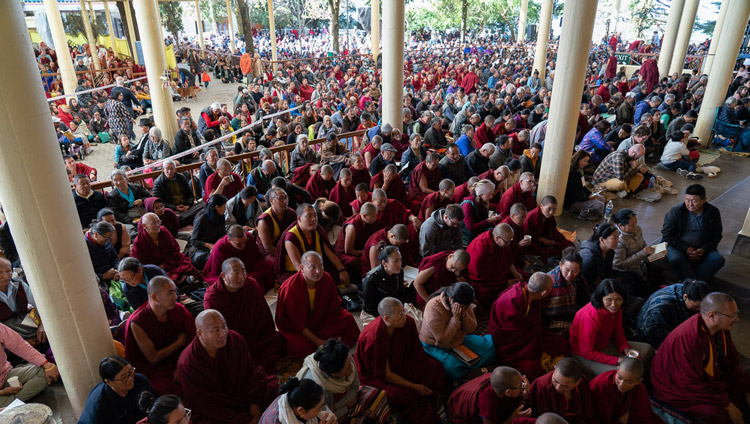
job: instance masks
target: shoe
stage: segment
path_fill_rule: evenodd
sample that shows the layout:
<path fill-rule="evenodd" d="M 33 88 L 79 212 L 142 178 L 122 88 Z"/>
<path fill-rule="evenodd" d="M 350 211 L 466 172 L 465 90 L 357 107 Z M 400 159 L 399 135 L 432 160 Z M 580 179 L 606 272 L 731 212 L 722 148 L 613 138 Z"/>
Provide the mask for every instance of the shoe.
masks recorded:
<path fill-rule="evenodd" d="M 621 198 L 623 198 L 627 197 L 628 193 L 626 190 L 622 190 L 622 191 L 617 192 L 617 196 Z"/>
<path fill-rule="evenodd" d="M 687 172 L 686 178 L 693 180 L 699 180 L 703 179 L 703 176 L 699 174 L 693 172 L 689 172 L 688 174 Z"/>
<path fill-rule="evenodd" d="M 586 209 L 579 213 L 578 215 L 578 219 L 581 220 L 593 221 L 597 219 L 598 219 L 599 215 L 597 212 L 589 208 L 586 208 Z"/>
<path fill-rule="evenodd" d="M 679 167 L 676 171 L 676 174 L 684 178 L 688 178 L 688 176 L 689 172 L 687 170 L 680 168 Z"/>
<path fill-rule="evenodd" d="M 666 187 L 670 187 L 674 184 L 672 182 L 665 178 L 661 176 L 657 175 L 656 177 L 656 181 L 658 185 L 664 186 Z"/>

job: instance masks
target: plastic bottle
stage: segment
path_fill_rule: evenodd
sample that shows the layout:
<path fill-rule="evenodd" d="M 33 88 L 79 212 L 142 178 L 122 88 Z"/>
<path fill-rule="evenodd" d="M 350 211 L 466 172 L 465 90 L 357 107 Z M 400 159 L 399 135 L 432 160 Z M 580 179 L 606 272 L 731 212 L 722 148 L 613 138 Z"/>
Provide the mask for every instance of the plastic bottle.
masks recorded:
<path fill-rule="evenodd" d="M 649 188 L 654 188 L 656 185 L 656 181 L 655 176 L 652 176 L 649 180 Z"/>
<path fill-rule="evenodd" d="M 609 200 L 606 205 L 604 216 L 604 220 L 606 221 L 610 221 L 613 209 L 613 204 L 612 200 Z"/>

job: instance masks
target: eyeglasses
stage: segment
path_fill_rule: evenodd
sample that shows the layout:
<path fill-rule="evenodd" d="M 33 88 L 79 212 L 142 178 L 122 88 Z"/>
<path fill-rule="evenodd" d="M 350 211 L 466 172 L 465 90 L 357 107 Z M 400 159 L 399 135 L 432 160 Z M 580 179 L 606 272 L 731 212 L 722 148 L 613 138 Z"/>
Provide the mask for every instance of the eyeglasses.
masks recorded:
<path fill-rule="evenodd" d="M 723 313 L 718 311 L 713 311 L 716 313 L 720 315 L 725 316 L 734 320 L 739 318 L 739 310 L 737 310 L 737 312 L 735 314 L 731 315 Z"/>
<path fill-rule="evenodd" d="M 522 381 L 521 385 L 518 387 L 510 387 L 507 389 L 511 390 L 515 390 L 519 389 L 522 390 L 526 388 L 526 383 Z"/>
<path fill-rule="evenodd" d="M 132 367 L 125 375 L 119 378 L 112 379 L 115 381 L 123 383 L 134 377 L 134 376 L 136 372 L 136 368 Z"/>
<path fill-rule="evenodd" d="M 191 418 L 192 411 L 188 408 L 184 408 L 186 412 L 185 415 L 177 424 L 189 423 Z"/>

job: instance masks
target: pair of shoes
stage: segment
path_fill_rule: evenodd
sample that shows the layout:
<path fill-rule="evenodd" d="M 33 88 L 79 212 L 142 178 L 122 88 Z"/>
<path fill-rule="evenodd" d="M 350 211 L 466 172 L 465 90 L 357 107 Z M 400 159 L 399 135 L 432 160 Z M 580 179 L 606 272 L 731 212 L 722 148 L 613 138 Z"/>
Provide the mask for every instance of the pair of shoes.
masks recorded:
<path fill-rule="evenodd" d="M 689 172 L 687 170 L 680 168 L 679 168 L 676 171 L 675 170 L 676 174 L 686 179 Z"/>
<path fill-rule="evenodd" d="M 676 171 L 677 174 L 682 177 L 693 180 L 698 180 L 703 179 L 703 176 L 694 172 L 690 172 L 687 170 L 680 168 L 679 167 Z"/>
<path fill-rule="evenodd" d="M 623 198 L 627 197 L 628 193 L 626 190 L 620 190 L 622 191 L 618 191 L 617 194 L 618 197 Z"/>

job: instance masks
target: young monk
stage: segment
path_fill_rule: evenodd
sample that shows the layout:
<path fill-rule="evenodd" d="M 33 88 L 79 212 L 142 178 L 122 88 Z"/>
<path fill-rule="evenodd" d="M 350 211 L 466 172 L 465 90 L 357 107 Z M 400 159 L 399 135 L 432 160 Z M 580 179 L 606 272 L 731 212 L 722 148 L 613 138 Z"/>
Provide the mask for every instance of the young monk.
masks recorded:
<path fill-rule="evenodd" d="M 643 380 L 644 368 L 643 362 L 637 359 L 628 357 L 622 359 L 616 370 L 603 373 L 592 380 L 590 384 L 591 392 L 597 417 L 602 423 L 635 423 L 654 424 L 663 422 L 652 412 L 646 387 L 642 384 Z"/>
<path fill-rule="evenodd" d="M 378 230 L 377 221 L 377 210 L 374 204 L 367 202 L 360 209 L 359 213 L 355 215 L 344 223 L 342 229 L 339 233 L 337 241 L 334 249 L 336 254 L 345 266 L 356 276 L 361 275 L 361 259 L 367 239 Z"/>
<path fill-rule="evenodd" d="M 470 261 L 470 257 L 465 250 L 460 249 L 455 251 L 446 251 L 434 254 L 423 259 L 419 266 L 419 272 L 413 283 L 417 294 L 417 302 L 421 309 L 429 301 L 431 294 L 442 288 L 449 286 L 458 281 L 466 282 L 466 270 Z"/>
<path fill-rule="evenodd" d="M 524 234 L 532 236 L 531 243 L 526 249 L 531 255 L 539 256 L 545 261 L 550 258 L 555 257 L 559 257 L 564 249 L 568 247 L 574 246 L 574 244 L 565 238 L 557 228 L 555 213 L 557 209 L 557 199 L 553 196 L 545 196 L 539 206 L 528 212 L 524 225 Z"/>
<path fill-rule="evenodd" d="M 439 155 L 431 152 L 427 156 L 425 160 L 417 165 L 412 172 L 409 182 L 409 195 L 412 201 L 422 202 L 427 196 L 439 190 L 438 186 L 442 178 L 442 174 L 439 165 Z"/>
<path fill-rule="evenodd" d="M 319 170 L 319 171 L 313 174 L 306 184 L 305 189 L 309 192 L 313 199 L 321 198 L 328 198 L 331 191 L 337 182 L 333 179 L 334 173 L 333 168 L 329 165 L 323 165 Z"/>
<path fill-rule="evenodd" d="M 412 203 L 409 198 L 409 192 L 398 173 L 398 168 L 392 164 L 388 164 L 383 170 L 372 177 L 370 185 L 371 190 L 378 189 L 383 189 L 389 198 L 397 201 L 407 209 L 411 210 Z"/>
<path fill-rule="evenodd" d="M 285 230 L 296 221 L 296 214 L 294 210 L 289 207 L 289 198 L 286 192 L 280 188 L 271 188 L 267 194 L 266 199 L 272 205 L 264 213 L 260 215 L 257 221 L 258 238 L 264 254 L 269 259 L 274 259 L 276 254 L 276 250 L 280 237 Z"/>
<path fill-rule="evenodd" d="M 486 373 L 467 382 L 455 389 L 447 401 L 452 424 L 509 424 L 515 419 L 521 417 L 530 417 L 532 411 L 523 404 L 528 397 L 528 389 L 530 384 L 526 376 L 521 374 L 518 370 L 507 366 L 501 366 L 494 369 L 492 373 Z"/>
<path fill-rule="evenodd" d="M 477 302 L 486 310 L 490 308 L 497 296 L 505 290 L 509 283 L 515 283 L 521 280 L 521 276 L 516 270 L 513 264 L 514 257 L 510 245 L 515 236 L 509 224 L 499 224 L 492 229 L 483 232 L 472 241 L 467 248 L 467 253 L 472 257 L 468 267 L 469 281 L 475 289 Z M 512 280 L 508 281 L 509 273 Z"/>
<path fill-rule="evenodd" d="M 532 416 L 538 416 L 547 412 L 552 412 L 564 417 L 570 424 L 587 424 L 595 422 L 591 395 L 588 382 L 582 375 L 582 368 L 576 360 L 571 358 L 564 358 L 557 363 L 554 370 L 538 378 L 532 383 L 529 398 L 529 405 L 532 409 Z"/>
<path fill-rule="evenodd" d="M 350 204 L 350 203 L 356 199 L 356 195 L 352 181 L 352 174 L 350 170 L 345 168 L 340 171 L 339 176 L 339 180 L 331 191 L 328 198 L 338 205 L 344 219 L 348 219 L 354 215 L 354 212 Z"/>
<path fill-rule="evenodd" d="M 438 183 L 438 190 L 424 196 L 420 206 L 418 217 L 423 222 L 429 218 L 435 210 L 443 208 L 452 203 L 451 200 L 455 191 L 455 183 L 449 179 L 444 179 Z"/>

